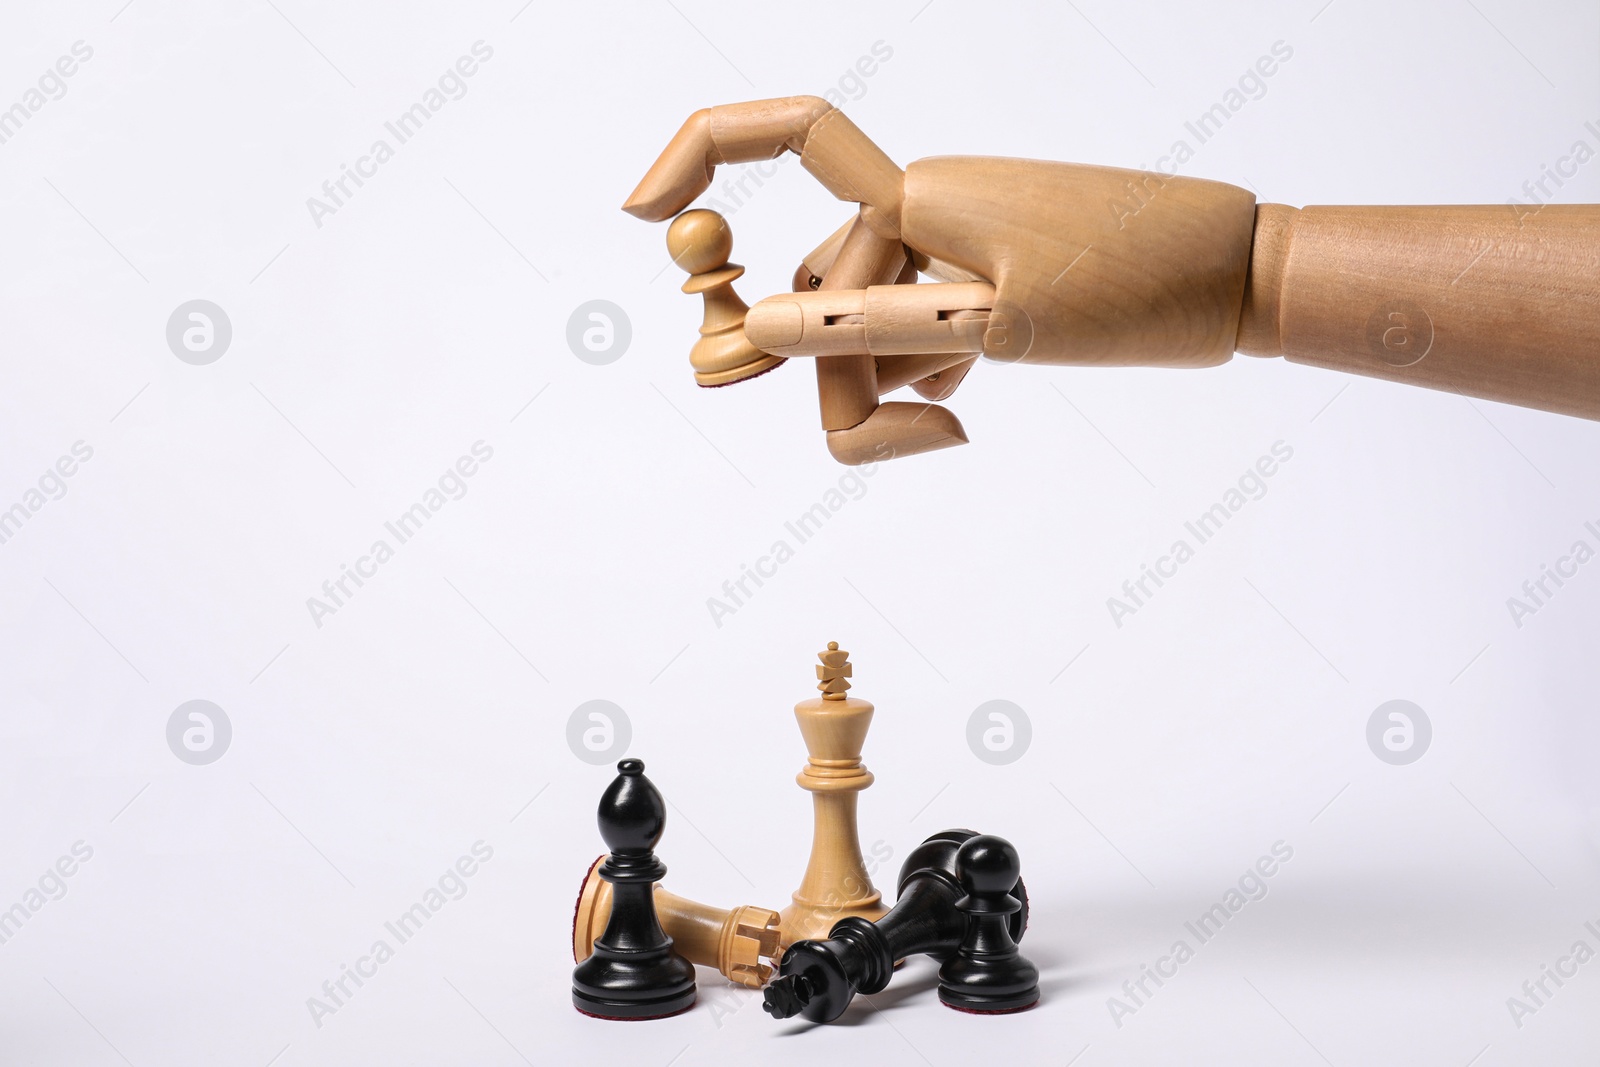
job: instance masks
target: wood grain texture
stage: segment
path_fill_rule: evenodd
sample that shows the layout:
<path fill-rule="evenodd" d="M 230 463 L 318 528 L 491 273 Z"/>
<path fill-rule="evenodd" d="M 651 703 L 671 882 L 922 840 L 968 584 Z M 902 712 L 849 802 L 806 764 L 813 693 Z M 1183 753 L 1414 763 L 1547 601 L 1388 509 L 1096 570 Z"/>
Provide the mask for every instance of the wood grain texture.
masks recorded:
<path fill-rule="evenodd" d="M 912 384 L 913 390 L 926 401 L 941 401 L 952 395 L 978 360 L 973 356 L 961 362 L 942 367 Z M 882 377 L 880 364 L 880 389 L 882 389 Z"/>
<path fill-rule="evenodd" d="M 749 309 L 744 321 L 746 334 L 752 344 L 773 355 L 824 357 L 864 352 L 879 356 L 955 353 L 971 356 L 981 352 L 995 295 L 995 287 L 983 282 L 924 285 L 895 284 L 846 289 L 824 287 L 814 292 L 802 291 L 765 298 Z"/>
<path fill-rule="evenodd" d="M 1254 197 L 1250 192 L 1224 183 L 1097 166 L 981 157 L 939 157 L 916 161 L 906 169 L 901 231 L 908 246 L 992 282 L 996 292 L 983 352 L 990 360 L 1045 364 L 1199 367 L 1219 364 L 1232 357 L 1254 230 Z"/>
<path fill-rule="evenodd" d="M 839 462 L 848 465 L 863 465 L 957 446 L 969 442 L 964 428 L 954 413 L 936 403 L 889 401 L 879 405 L 868 420 L 849 429 L 830 431 L 827 435 L 827 446 L 830 454 Z"/>
<path fill-rule="evenodd" d="M 945 399 L 976 361 L 976 357 L 957 352 L 953 353 L 931 353 L 877 358 L 877 379 L 880 396 L 910 383 L 925 400 L 934 401 Z"/>
<path fill-rule="evenodd" d="M 1502 206 L 1357 207 L 1261 205 L 1249 289 L 1239 334 L 1239 351 L 1256 356 L 1283 356 L 1292 361 L 1592 419 L 1600 418 L 1600 206 L 1546 206 L 1535 211 Z"/>
<path fill-rule="evenodd" d="M 818 357 L 816 370 L 822 427 L 826 430 L 848 429 L 865 421 L 879 404 L 874 362 L 863 346 L 858 353 Z M 899 274 L 905 259 L 900 241 L 879 235 L 860 217 L 849 230 L 820 286 L 820 291 L 853 290 L 890 282 Z"/>

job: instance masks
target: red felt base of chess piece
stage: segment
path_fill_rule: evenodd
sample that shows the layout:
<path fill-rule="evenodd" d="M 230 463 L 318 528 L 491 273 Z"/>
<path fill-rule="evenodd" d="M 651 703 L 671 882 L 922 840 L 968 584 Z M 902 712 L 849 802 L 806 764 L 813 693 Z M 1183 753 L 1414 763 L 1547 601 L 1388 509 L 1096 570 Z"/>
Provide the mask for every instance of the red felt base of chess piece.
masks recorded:
<path fill-rule="evenodd" d="M 943 1001 L 944 1006 L 953 1010 L 967 1014 L 980 1015 L 1005 1015 L 1018 1013 L 1030 1010 L 1037 1006 L 1039 1000 L 1035 1000 L 1023 1006 L 1000 1009 L 984 1010 L 956 1006 Z"/>
<path fill-rule="evenodd" d="M 730 381 L 707 384 L 703 382 L 696 382 L 701 388 L 716 389 L 744 383 L 770 373 L 789 361 L 783 360 L 746 376 Z"/>
<path fill-rule="evenodd" d="M 604 853 L 595 859 L 586 871 L 583 879 L 579 884 L 580 888 L 574 904 L 573 916 L 570 928 L 571 938 L 576 944 L 579 918 L 582 912 L 585 890 L 589 883 L 590 877 L 606 858 Z"/>

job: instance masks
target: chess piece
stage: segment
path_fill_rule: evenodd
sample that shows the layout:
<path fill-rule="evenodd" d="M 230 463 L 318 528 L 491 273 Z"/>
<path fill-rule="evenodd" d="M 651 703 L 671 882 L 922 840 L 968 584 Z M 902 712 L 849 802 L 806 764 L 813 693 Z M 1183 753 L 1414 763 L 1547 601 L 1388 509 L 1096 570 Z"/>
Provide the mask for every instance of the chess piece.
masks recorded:
<path fill-rule="evenodd" d="M 603 935 L 593 943 L 593 954 L 574 968 L 571 994 L 575 1008 L 585 1014 L 608 1019 L 652 1019 L 677 1014 L 694 1005 L 696 994 L 694 965 L 673 950 L 673 941 L 663 931 L 655 911 L 653 886 L 667 871 L 653 851 L 663 834 L 666 811 L 660 792 L 644 774 L 644 763 L 636 758 L 618 762 L 618 775 L 600 799 L 597 824 L 610 853 L 596 873 L 612 887 L 612 907 Z"/>
<path fill-rule="evenodd" d="M 968 919 L 955 905 L 964 894 L 956 874 L 955 860 L 960 844 L 976 836 L 971 830 L 950 830 L 931 836 L 914 849 L 900 869 L 896 906 L 875 923 L 853 916 L 838 921 L 825 941 L 807 940 L 792 944 L 780 961 L 780 975 L 767 986 L 762 1007 L 777 1020 L 800 1014 L 814 1022 L 828 1022 L 839 1017 L 856 993 L 871 995 L 886 987 L 896 962 L 918 953 L 942 960 L 954 954 L 966 934 Z M 1027 890 L 1019 878 L 1008 890 L 1018 907 L 1006 917 L 1010 934 L 1020 940 L 1027 921 Z"/>
<path fill-rule="evenodd" d="M 789 905 L 780 912 L 781 949 L 805 939 L 823 938 L 839 919 L 853 915 L 873 921 L 887 912 L 866 870 L 860 849 L 857 826 L 857 798 L 860 791 L 871 785 L 875 777 L 861 764 L 861 751 L 875 707 L 868 701 L 846 696 L 852 671 L 847 652 L 830 641 L 816 670 L 822 696 L 795 704 L 795 712 L 810 758 L 795 780 L 813 795 L 814 827 L 812 848 L 805 874 Z"/>
<path fill-rule="evenodd" d="M 982 834 L 961 844 L 954 863 L 964 894 L 955 905 L 968 919 L 966 934 L 955 953 L 942 964 L 939 975 L 939 998 L 947 1007 L 979 1014 L 1004 1014 L 1032 1008 L 1039 999 L 1037 968 L 1020 954 L 1008 920 L 1021 906 L 1009 891 L 1020 876 L 1020 861 L 1016 850 L 1007 840 Z"/>
<path fill-rule="evenodd" d="M 667 246 L 674 262 L 691 275 L 681 288 L 686 293 L 702 295 L 704 315 L 699 339 L 692 348 L 690 360 L 698 385 L 714 387 L 736 383 L 769 371 L 785 360 L 758 350 L 745 336 L 744 321 L 749 308 L 732 288 L 732 282 L 744 274 L 744 267 L 727 262 L 732 250 L 731 231 L 725 219 L 715 211 L 698 209 L 682 212 L 668 227 Z"/>
<path fill-rule="evenodd" d="M 730 980 L 752 988 L 761 988 L 773 971 L 760 960 L 778 957 L 779 921 L 778 912 L 748 905 L 726 910 L 684 899 L 657 885 L 654 890 L 655 909 L 664 932 L 672 939 L 676 951 L 692 962 L 714 968 Z M 574 918 L 573 947 L 575 961 L 581 962 L 592 954 L 594 942 L 607 925 L 612 907 L 612 888 L 597 872 L 606 857 L 602 856 L 593 863 L 582 885 Z"/>

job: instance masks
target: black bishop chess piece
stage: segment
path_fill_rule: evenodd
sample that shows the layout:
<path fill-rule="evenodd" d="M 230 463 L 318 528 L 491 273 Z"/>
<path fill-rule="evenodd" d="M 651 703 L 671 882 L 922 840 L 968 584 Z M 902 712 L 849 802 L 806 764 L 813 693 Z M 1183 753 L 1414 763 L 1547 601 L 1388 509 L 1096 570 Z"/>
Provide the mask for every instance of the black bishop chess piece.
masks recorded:
<path fill-rule="evenodd" d="M 956 873 L 965 894 L 954 904 L 966 920 L 966 932 L 955 953 L 944 961 L 939 972 L 939 998 L 946 1006 L 973 1014 L 1000 1014 L 1020 1011 L 1033 1007 L 1039 999 L 1037 968 L 1020 954 L 1012 932 L 1012 917 L 1021 907 L 1010 891 L 1020 878 L 1020 858 L 1012 844 L 995 836 L 979 835 L 962 842 L 955 858 Z"/>
<path fill-rule="evenodd" d="M 605 1019 L 632 1020 L 662 1018 L 688 1010 L 696 1001 L 695 966 L 673 950 L 673 940 L 664 933 L 655 910 L 653 886 L 667 871 L 653 851 L 664 831 L 666 808 L 660 792 L 644 774 L 644 763 L 637 759 L 625 759 L 617 764 L 618 775 L 602 796 L 598 809 L 598 825 L 610 854 L 596 873 L 612 886 L 612 908 L 604 933 L 594 942 L 592 955 L 573 969 L 572 995 L 575 1008 L 585 1014 Z"/>
<path fill-rule="evenodd" d="M 957 906 L 966 893 L 958 876 L 957 856 L 964 842 L 980 838 L 971 830 L 944 830 L 924 840 L 907 858 L 900 871 L 896 906 L 875 922 L 852 916 L 835 923 L 827 940 L 802 940 L 790 946 L 780 961 L 779 976 L 768 984 L 762 1007 L 777 1020 L 800 1015 L 813 1022 L 828 1022 L 840 1017 L 856 993 L 875 994 L 887 986 L 897 961 L 919 953 L 943 960 L 955 954 L 967 934 L 969 919 Z M 1027 918 L 1026 888 L 1015 876 L 1001 893 L 1012 906 L 1000 917 L 1012 948 L 1025 930 Z"/>

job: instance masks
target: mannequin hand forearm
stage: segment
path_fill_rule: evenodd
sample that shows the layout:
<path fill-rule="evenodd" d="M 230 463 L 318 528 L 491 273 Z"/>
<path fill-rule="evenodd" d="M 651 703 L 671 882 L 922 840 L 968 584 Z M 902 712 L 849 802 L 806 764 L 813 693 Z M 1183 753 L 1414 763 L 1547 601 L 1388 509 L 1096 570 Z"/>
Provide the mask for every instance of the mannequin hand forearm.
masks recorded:
<path fill-rule="evenodd" d="M 1242 354 L 1267 356 L 1600 420 L 1600 206 L 1547 206 L 1537 210 L 1495 206 L 1291 208 L 1267 203 L 1258 208 L 1250 274 L 1236 346 Z"/>

